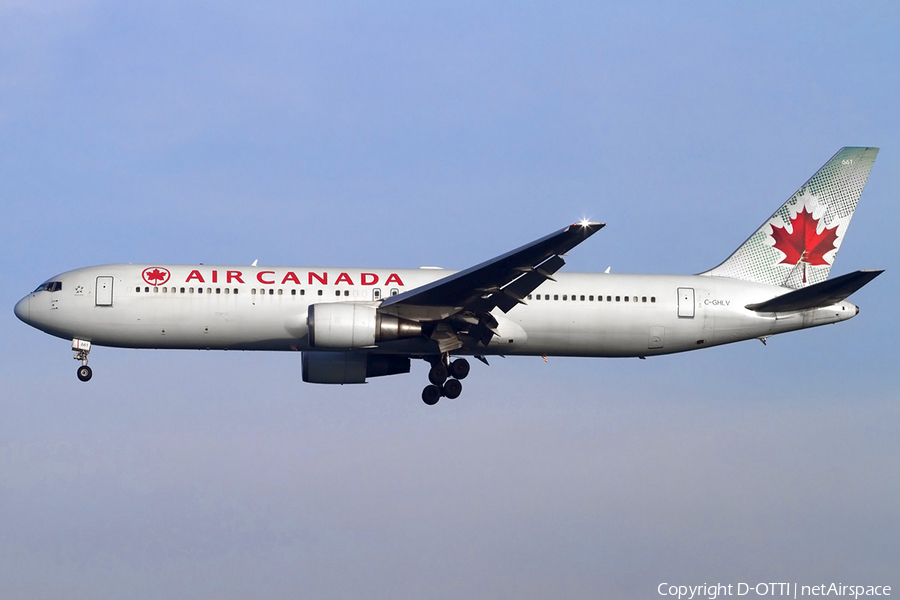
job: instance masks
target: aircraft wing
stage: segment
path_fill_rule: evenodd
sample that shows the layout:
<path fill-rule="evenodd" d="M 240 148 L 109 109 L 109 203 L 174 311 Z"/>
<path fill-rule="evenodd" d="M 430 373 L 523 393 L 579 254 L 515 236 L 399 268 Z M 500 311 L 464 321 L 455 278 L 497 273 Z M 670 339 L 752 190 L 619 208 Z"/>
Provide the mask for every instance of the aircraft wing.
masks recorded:
<path fill-rule="evenodd" d="M 572 225 L 499 256 L 434 282 L 386 299 L 382 304 L 382 309 L 392 305 L 450 306 L 476 310 L 489 310 L 498 306 L 505 312 L 509 311 L 565 264 L 561 256 L 603 227 L 604 223 L 585 223 Z"/>
<path fill-rule="evenodd" d="M 456 342 L 457 334 L 462 333 L 469 335 L 469 340 L 474 339 L 486 344 L 496 332 L 497 321 L 488 313 L 498 306 L 504 313 L 523 302 L 524 298 L 561 268 L 565 263 L 563 255 L 603 227 L 604 223 L 583 222 L 571 225 L 537 240 L 477 265 L 431 283 L 385 299 L 379 308 L 380 312 L 417 320 L 435 322 L 450 319 L 444 328 L 440 326 L 432 338 L 442 337 L 454 340 L 452 344 L 440 344 L 442 349 L 452 346 L 459 347 Z"/>
<path fill-rule="evenodd" d="M 883 270 L 861 270 L 790 292 L 761 303 L 747 305 L 746 308 L 758 312 L 784 312 L 802 310 L 832 305 L 845 299 L 868 283 L 883 272 Z"/>

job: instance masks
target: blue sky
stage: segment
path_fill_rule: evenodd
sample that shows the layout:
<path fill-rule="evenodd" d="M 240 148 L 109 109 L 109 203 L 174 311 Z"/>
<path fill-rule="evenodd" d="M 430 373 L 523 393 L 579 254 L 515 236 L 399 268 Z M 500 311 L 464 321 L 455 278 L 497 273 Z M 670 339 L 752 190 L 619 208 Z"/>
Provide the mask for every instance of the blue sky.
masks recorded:
<path fill-rule="evenodd" d="M 0 415 L 0 587 L 9 598 L 582 597 L 651 598 L 659 583 L 788 581 L 900 586 L 900 478 L 897 297 L 898 149 L 899 10 L 890 3 L 719 3 L 612 5 L 593 3 L 133 3 L 41 1 L 0 3 L 0 276 Z M 888 271 L 853 297 L 862 313 L 845 324 L 652 361 L 512 358 L 474 366 L 461 399 L 428 408 L 418 399 L 426 369 L 357 386 L 303 385 L 296 355 L 95 349 L 91 384 L 77 382 L 67 344 L 16 321 L 12 305 L 42 280 L 70 268 L 112 262 L 468 267 L 585 216 L 609 225 L 567 257 L 569 270 L 692 274 L 718 264 L 835 152 L 844 145 L 879 146 L 880 152 L 833 273 L 879 267 Z"/>

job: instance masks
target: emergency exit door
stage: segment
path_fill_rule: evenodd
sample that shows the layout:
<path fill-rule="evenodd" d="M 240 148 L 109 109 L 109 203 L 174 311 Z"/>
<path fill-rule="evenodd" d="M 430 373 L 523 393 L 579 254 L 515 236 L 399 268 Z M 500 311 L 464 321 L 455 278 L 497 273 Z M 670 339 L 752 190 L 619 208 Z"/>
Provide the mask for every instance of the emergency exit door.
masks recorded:
<path fill-rule="evenodd" d="M 96 278 L 95 301 L 95 306 L 113 306 L 113 277 L 109 276 L 100 276 Z"/>
<path fill-rule="evenodd" d="M 693 288 L 678 288 L 678 317 L 683 318 L 693 318 L 695 315 L 695 297 Z"/>

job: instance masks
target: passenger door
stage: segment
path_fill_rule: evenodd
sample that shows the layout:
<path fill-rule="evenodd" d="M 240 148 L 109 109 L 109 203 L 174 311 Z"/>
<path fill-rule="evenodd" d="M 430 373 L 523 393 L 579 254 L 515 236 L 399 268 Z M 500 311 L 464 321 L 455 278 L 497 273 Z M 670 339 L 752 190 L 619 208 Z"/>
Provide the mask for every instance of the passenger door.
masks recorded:
<path fill-rule="evenodd" d="M 693 318 L 695 315 L 695 307 L 694 288 L 678 288 L 678 318 Z"/>
<path fill-rule="evenodd" d="M 95 306 L 111 307 L 113 304 L 113 277 L 109 276 L 99 276 L 96 278 L 95 299 Z"/>

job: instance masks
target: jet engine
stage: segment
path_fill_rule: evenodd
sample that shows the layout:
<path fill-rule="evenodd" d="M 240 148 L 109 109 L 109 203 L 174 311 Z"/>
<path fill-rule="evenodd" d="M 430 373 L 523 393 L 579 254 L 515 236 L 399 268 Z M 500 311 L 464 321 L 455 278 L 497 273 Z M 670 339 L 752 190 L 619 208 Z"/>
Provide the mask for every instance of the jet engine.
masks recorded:
<path fill-rule="evenodd" d="M 309 346 L 316 348 L 339 348 L 344 349 L 370 347 L 377 343 L 422 335 L 422 327 L 420 323 L 390 315 L 381 314 L 375 306 L 361 303 L 343 302 L 313 304 L 309 306 L 307 321 L 309 336 Z"/>
<path fill-rule="evenodd" d="M 406 356 L 372 354 L 360 352 L 302 352 L 302 378 L 304 382 L 327 384 L 342 384 L 365 383 L 367 377 L 374 377 L 406 373 L 410 371 L 410 358 Z"/>

